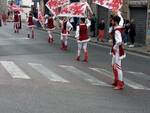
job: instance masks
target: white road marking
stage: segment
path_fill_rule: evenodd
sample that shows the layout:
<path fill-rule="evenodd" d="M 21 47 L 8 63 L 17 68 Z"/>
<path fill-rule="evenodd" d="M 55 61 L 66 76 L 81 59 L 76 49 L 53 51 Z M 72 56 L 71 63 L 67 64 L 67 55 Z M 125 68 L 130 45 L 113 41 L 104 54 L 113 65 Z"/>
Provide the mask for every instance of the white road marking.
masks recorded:
<path fill-rule="evenodd" d="M 145 55 L 140 54 L 133 52 L 126 51 L 126 53 L 130 54 L 131 55 L 141 57 L 146 59 L 150 59 L 150 57 Z"/>
<path fill-rule="evenodd" d="M 66 80 L 56 74 L 56 73 L 42 65 L 42 64 L 28 63 L 30 66 L 43 75 L 51 81 L 58 82 L 68 83 L 70 82 Z"/>
<path fill-rule="evenodd" d="M 0 39 L 0 41 L 4 41 L 15 40 L 29 40 L 30 38 L 25 37 L 21 37 L 15 38 L 17 37 L 14 37 L 10 38 Z"/>
<path fill-rule="evenodd" d="M 134 89 L 148 90 L 150 90 L 150 88 L 144 86 L 140 84 L 134 82 L 128 79 L 124 78 L 124 80 L 125 84 Z M 89 66 L 89 70 L 90 69 L 104 75 L 112 79 L 113 79 L 113 73 L 106 70 L 107 69 L 94 68 L 90 68 Z"/>
<path fill-rule="evenodd" d="M 142 78 L 146 80 L 150 80 L 150 76 L 141 72 L 137 72 L 129 71 L 125 71 L 128 73 L 136 76 Z"/>
<path fill-rule="evenodd" d="M 89 82 L 93 85 L 106 86 L 110 86 L 108 87 L 112 86 L 108 84 L 104 82 L 103 82 L 92 76 L 91 76 L 88 74 L 72 66 L 60 65 L 58 66 L 66 70 L 79 76 L 79 77 L 84 79 L 84 80 Z"/>
<path fill-rule="evenodd" d="M 11 76 L 12 78 L 25 79 L 30 79 L 30 77 L 23 72 L 14 62 L 10 61 L 0 61 L 1 65 L 6 69 Z"/>

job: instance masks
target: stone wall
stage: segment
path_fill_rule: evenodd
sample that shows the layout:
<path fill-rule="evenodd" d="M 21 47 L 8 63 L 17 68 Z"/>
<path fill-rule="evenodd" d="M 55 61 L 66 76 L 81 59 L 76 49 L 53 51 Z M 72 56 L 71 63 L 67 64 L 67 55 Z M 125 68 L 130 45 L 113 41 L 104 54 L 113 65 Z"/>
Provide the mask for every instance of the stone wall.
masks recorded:
<path fill-rule="evenodd" d="M 129 0 L 123 0 L 123 5 L 121 10 L 122 12 L 123 17 L 127 19 L 129 19 L 129 5 L 128 4 Z"/>

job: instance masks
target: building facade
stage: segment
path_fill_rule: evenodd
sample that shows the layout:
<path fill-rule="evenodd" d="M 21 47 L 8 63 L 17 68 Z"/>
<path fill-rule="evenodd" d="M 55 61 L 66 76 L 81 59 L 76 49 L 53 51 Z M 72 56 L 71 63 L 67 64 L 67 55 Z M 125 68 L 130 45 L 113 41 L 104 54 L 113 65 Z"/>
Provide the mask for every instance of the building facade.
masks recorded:
<path fill-rule="evenodd" d="M 126 0 L 124 3 L 122 10 L 123 13 L 125 18 L 130 20 L 133 19 L 134 19 L 136 26 L 136 33 L 135 42 L 141 44 L 146 44 L 147 42 L 147 38 L 148 38 L 147 34 L 149 27 L 150 23 L 149 18 L 150 18 L 149 11 L 149 6 L 150 0 Z"/>
<path fill-rule="evenodd" d="M 135 42 L 139 44 L 145 44 L 147 43 L 148 35 L 147 37 L 147 32 L 150 31 L 149 28 L 150 30 L 150 0 L 123 0 L 123 6 L 121 10 L 122 14 L 125 19 L 130 19 L 128 20 L 134 19 L 136 26 L 136 33 Z M 106 29 L 105 33 L 108 34 L 109 17 L 111 13 L 108 9 L 105 8 L 94 4 L 94 5 L 92 4 L 91 6 L 94 12 L 95 14 L 96 12 L 97 18 L 97 22 L 98 22 L 102 19 L 104 19 L 107 26 L 106 27 L 107 31 Z M 88 3 L 91 4 L 92 0 L 88 0 Z M 107 36 L 109 35 L 105 35 Z M 109 37 L 105 37 L 107 38 Z"/>

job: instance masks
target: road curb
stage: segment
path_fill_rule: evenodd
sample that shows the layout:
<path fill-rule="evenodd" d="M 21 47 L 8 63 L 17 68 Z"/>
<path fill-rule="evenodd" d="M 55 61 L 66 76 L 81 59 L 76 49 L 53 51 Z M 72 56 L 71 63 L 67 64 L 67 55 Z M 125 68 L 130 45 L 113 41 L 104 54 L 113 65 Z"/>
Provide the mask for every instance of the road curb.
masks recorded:
<path fill-rule="evenodd" d="M 133 50 L 126 48 L 125 49 L 126 51 L 131 52 L 142 55 L 150 57 L 150 52 L 145 52 Z M 111 45 L 106 43 L 102 43 L 95 41 L 92 40 L 89 42 L 101 45 L 106 47 L 110 47 L 111 49 Z M 40 28 L 36 28 L 36 29 L 44 31 L 47 31 L 44 29 Z M 55 31 L 54 33 L 57 34 L 61 34 L 59 32 Z M 75 38 L 75 37 L 71 35 L 69 37 L 76 39 Z"/>

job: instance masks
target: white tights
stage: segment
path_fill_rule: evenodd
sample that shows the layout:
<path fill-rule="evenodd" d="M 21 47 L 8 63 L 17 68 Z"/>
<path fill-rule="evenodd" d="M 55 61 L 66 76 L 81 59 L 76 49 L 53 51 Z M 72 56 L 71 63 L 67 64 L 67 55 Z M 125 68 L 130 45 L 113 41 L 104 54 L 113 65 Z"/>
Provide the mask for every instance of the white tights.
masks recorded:
<path fill-rule="evenodd" d="M 52 35 L 50 30 L 47 31 L 48 33 L 49 38 L 52 38 Z"/>
<path fill-rule="evenodd" d="M 112 57 L 112 65 L 114 68 L 115 69 L 116 69 L 118 77 L 119 80 L 122 81 L 123 81 L 123 75 L 121 63 L 121 58 L 120 60 L 119 55 L 116 55 Z"/>
<path fill-rule="evenodd" d="M 78 51 L 77 55 L 80 56 L 82 47 L 83 47 L 84 53 L 87 52 L 87 42 L 79 42 L 78 45 Z"/>
<path fill-rule="evenodd" d="M 61 39 L 60 39 L 63 43 L 64 41 L 65 46 L 69 45 L 68 44 L 68 36 L 66 35 L 61 35 Z"/>

